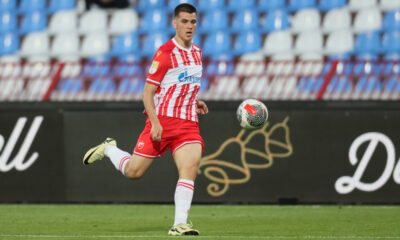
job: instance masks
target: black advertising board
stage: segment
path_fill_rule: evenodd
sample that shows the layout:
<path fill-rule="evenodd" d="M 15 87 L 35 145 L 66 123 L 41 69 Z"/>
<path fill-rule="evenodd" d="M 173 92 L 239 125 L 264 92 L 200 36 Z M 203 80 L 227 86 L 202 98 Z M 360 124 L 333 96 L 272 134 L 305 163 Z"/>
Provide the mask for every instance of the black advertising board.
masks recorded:
<path fill-rule="evenodd" d="M 280 203 L 331 204 L 335 203 L 352 204 L 398 204 L 400 197 L 400 126 L 400 104 L 383 102 L 343 103 L 315 102 L 309 103 L 279 102 L 265 103 L 270 111 L 269 123 L 260 130 L 252 131 L 240 129 L 234 113 L 240 102 L 210 102 L 210 114 L 200 119 L 200 129 L 206 145 L 195 186 L 194 203 Z M 26 170 L 18 171 L 15 165 L 11 170 L 0 172 L 0 202 L 121 202 L 172 203 L 177 179 L 177 171 L 169 152 L 155 161 L 143 178 L 134 181 L 124 178 L 107 159 L 89 166 L 83 166 L 82 157 L 86 150 L 109 137 L 116 138 L 121 149 L 131 153 L 145 122 L 141 103 L 96 103 L 73 105 L 61 102 L 57 106 L 36 107 L 27 114 L 23 111 L 0 111 L 0 159 L 4 159 L 6 146 L 19 118 L 26 117 L 26 122 L 11 156 L 18 156 L 18 150 L 38 116 L 43 116 L 43 120 L 27 153 L 24 162 L 35 153 L 39 154 L 39 159 Z M 0 162 L 0 168 L 4 169 L 4 162 Z"/>
<path fill-rule="evenodd" d="M 62 202 L 65 198 L 64 192 L 65 185 L 64 155 L 63 148 L 62 115 L 55 111 L 30 110 L 16 111 L 12 110 L 6 111 L 0 111 L 0 202 Z"/>

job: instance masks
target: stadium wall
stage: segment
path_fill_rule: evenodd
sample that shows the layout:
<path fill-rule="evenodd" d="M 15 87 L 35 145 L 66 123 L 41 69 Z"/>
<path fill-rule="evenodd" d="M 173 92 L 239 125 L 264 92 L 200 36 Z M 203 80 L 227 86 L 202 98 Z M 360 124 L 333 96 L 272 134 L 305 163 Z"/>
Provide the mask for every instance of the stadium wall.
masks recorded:
<path fill-rule="evenodd" d="M 235 111 L 240 102 L 209 102 L 210 114 L 200 119 L 201 132 L 206 144 L 196 185 L 195 203 L 224 203 L 337 204 L 398 204 L 400 197 L 400 102 L 317 102 L 269 102 L 270 117 L 267 125 L 262 129 L 255 131 L 241 130 L 236 120 Z M 178 173 L 169 152 L 157 160 L 142 179 L 134 181 L 126 179 L 107 161 L 84 167 L 81 160 L 86 150 L 109 136 L 116 138 L 121 149 L 132 152 L 136 140 L 144 125 L 141 102 L 42 103 L 0 103 L 0 202 L 6 203 L 17 202 L 94 202 L 172 203 Z"/>

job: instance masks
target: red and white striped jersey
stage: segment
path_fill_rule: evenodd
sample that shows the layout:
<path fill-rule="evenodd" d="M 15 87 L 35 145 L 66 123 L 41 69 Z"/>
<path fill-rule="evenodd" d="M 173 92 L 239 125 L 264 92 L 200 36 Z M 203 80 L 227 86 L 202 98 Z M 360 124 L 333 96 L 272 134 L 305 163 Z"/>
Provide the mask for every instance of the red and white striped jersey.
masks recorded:
<path fill-rule="evenodd" d="M 191 49 L 186 49 L 181 46 L 173 39 L 161 46 L 153 57 L 153 61 L 146 79 L 146 82 L 154 84 L 159 86 L 154 97 L 154 101 L 156 109 L 157 115 L 184 119 L 198 122 L 197 112 L 198 92 L 200 88 L 202 72 L 202 52 L 199 46 L 192 44 Z"/>

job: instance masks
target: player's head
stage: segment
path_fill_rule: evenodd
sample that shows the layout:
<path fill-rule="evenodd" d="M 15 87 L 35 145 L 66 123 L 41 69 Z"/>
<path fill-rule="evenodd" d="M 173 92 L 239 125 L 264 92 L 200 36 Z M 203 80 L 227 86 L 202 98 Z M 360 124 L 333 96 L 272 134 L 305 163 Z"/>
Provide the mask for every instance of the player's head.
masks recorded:
<path fill-rule="evenodd" d="M 176 31 L 176 37 L 184 41 L 185 42 L 191 42 L 191 41 L 194 36 L 196 30 L 197 22 L 197 12 L 196 8 L 192 5 L 187 3 L 184 3 L 177 6 L 174 11 L 174 16 L 173 25 Z"/>

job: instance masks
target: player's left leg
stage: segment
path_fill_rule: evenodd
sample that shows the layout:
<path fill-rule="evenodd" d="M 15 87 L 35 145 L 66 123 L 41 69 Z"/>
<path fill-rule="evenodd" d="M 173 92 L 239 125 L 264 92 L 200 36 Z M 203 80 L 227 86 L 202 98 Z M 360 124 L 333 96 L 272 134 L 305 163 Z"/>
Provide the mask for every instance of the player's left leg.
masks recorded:
<path fill-rule="evenodd" d="M 187 220 L 193 196 L 194 188 L 194 181 L 197 175 L 197 172 L 201 157 L 202 149 L 201 143 L 191 143 L 183 146 L 178 149 L 173 153 L 173 157 L 175 161 L 178 171 L 179 175 L 179 179 L 176 187 L 175 196 L 175 218 L 174 225 L 169 231 L 169 235 L 199 235 L 199 230 L 193 229 L 191 225 L 187 224 Z"/>

